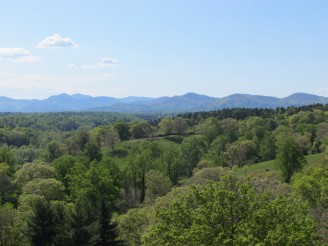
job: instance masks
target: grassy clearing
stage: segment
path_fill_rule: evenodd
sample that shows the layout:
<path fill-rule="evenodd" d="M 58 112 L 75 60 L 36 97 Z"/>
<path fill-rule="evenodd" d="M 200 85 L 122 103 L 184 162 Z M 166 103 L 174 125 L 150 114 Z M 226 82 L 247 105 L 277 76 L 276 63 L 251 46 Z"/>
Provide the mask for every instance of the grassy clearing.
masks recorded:
<path fill-rule="evenodd" d="M 261 162 L 259 163 L 245 166 L 241 168 L 234 169 L 235 173 L 239 175 L 243 175 L 245 176 L 252 175 L 256 174 L 266 176 L 274 176 L 279 177 L 281 172 L 277 169 L 276 164 L 276 160 L 272 160 L 270 161 Z M 305 156 L 307 163 L 306 165 L 322 165 L 325 161 L 325 153 L 321 153 L 317 154 L 309 155 Z"/>
<path fill-rule="evenodd" d="M 115 162 L 119 167 L 122 171 L 127 165 L 127 159 L 131 152 L 131 150 L 137 146 L 141 143 L 145 141 L 152 141 L 157 143 L 160 147 L 166 151 L 167 150 L 171 148 L 178 149 L 179 151 L 180 147 L 180 144 L 176 143 L 174 139 L 168 140 L 167 138 L 161 137 L 162 138 L 146 139 L 136 139 L 128 141 L 121 142 L 116 146 L 115 155 L 112 154 L 110 149 L 106 147 L 103 148 L 103 154 L 106 156 L 110 156 Z"/>

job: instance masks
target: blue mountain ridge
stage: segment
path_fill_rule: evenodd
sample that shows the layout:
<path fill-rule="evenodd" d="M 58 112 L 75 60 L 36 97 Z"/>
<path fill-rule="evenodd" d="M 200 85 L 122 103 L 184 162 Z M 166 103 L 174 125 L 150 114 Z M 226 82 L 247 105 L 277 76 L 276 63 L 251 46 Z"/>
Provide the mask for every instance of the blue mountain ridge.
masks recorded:
<path fill-rule="evenodd" d="M 306 105 L 318 103 L 328 104 L 328 97 L 324 97 L 305 93 L 296 93 L 284 98 L 257 95 L 243 94 L 235 94 L 220 98 L 211 97 L 194 93 L 189 93 L 178 96 L 153 98 L 147 97 L 136 97 L 132 96 L 123 98 L 105 97 L 107 96 L 93 97 L 88 95 L 78 94 L 69 95 L 63 92 L 63 94 L 55 95 L 42 100 L 32 99 L 13 99 L 6 97 L 0 97 L 0 112 L 51 112 L 74 111 L 96 111 L 115 112 L 138 113 L 163 112 L 171 113 L 174 112 L 178 113 L 185 112 L 205 111 L 216 110 L 226 108 L 269 108 L 295 106 Z"/>

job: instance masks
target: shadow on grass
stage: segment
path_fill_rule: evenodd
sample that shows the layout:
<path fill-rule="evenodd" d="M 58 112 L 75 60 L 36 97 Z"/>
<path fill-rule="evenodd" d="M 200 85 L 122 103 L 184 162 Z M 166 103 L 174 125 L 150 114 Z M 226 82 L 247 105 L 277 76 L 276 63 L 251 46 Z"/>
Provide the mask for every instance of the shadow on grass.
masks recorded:
<path fill-rule="evenodd" d="M 116 150 L 112 153 L 111 154 L 112 157 L 124 158 L 128 156 L 128 151 L 123 149 L 118 149 Z"/>
<path fill-rule="evenodd" d="M 182 144 L 180 143 L 184 140 L 183 139 L 178 137 L 179 136 L 168 136 L 163 139 L 165 139 L 173 142 L 178 144 Z"/>

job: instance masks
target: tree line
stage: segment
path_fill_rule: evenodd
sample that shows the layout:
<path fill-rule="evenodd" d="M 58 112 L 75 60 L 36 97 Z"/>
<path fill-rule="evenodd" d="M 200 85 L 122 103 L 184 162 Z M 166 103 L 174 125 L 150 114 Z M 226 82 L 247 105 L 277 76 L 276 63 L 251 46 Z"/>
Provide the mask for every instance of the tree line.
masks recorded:
<path fill-rule="evenodd" d="M 0 245 L 219 245 L 316 245 L 327 241 L 325 227 L 327 212 L 327 188 L 328 175 L 326 166 L 320 167 L 307 165 L 304 156 L 324 152 L 327 144 L 328 130 L 327 106 L 323 105 L 272 109 L 227 109 L 219 111 L 193 113 L 146 120 L 133 116 L 102 113 L 6 114 L 0 115 Z M 244 166 L 275 159 L 281 174 L 280 180 L 269 176 L 240 177 L 233 171 Z"/>

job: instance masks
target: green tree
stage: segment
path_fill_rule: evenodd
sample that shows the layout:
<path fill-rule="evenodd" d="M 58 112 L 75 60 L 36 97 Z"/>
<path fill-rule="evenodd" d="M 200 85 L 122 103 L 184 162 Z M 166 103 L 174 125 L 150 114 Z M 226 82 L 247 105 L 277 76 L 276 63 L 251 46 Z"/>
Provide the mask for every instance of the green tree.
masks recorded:
<path fill-rule="evenodd" d="M 188 128 L 188 124 L 186 120 L 187 119 L 185 119 L 181 117 L 175 117 L 174 120 L 174 126 L 175 130 L 178 134 L 179 138 L 186 132 Z"/>
<path fill-rule="evenodd" d="M 220 124 L 221 126 L 222 131 L 225 135 L 229 136 L 230 141 L 234 141 L 237 140 L 238 136 L 239 129 L 238 122 L 236 119 L 230 118 L 226 118 L 222 120 Z"/>
<path fill-rule="evenodd" d="M 52 142 L 48 143 L 46 150 L 46 156 L 45 158 L 48 163 L 50 163 L 54 160 L 63 155 L 63 152 L 60 147 L 58 143 L 54 141 L 50 141 Z"/>
<path fill-rule="evenodd" d="M 172 183 L 175 185 L 178 183 L 179 177 L 185 175 L 185 167 L 184 160 L 181 159 L 179 151 L 175 149 L 171 146 L 168 150 L 164 151 L 162 156 L 160 160 L 161 170 L 164 174 L 168 176 Z"/>
<path fill-rule="evenodd" d="M 115 128 L 111 128 L 113 127 L 110 128 L 106 130 L 101 137 L 102 143 L 105 145 L 109 146 L 112 150 L 113 154 L 115 151 L 115 146 L 119 143 L 120 139 L 119 135 Z"/>
<path fill-rule="evenodd" d="M 84 130 L 83 130 L 79 132 L 78 133 L 76 137 L 76 142 L 79 147 L 80 150 L 83 151 L 86 145 L 90 139 L 90 136 L 88 132 Z"/>
<path fill-rule="evenodd" d="M 95 234 L 92 218 L 89 217 L 86 208 L 80 203 L 76 203 L 71 213 L 70 220 L 70 225 L 72 237 L 71 239 L 72 245 L 81 246 L 87 246 L 91 244 L 91 239 L 94 234 Z"/>
<path fill-rule="evenodd" d="M 42 179 L 55 178 L 55 172 L 54 168 L 48 165 L 41 163 L 25 163 L 15 174 L 15 181 L 16 185 L 21 188 L 22 187 L 28 182 L 32 180 L 37 178 Z"/>
<path fill-rule="evenodd" d="M 160 130 L 161 133 L 165 135 L 169 135 L 173 133 L 174 127 L 174 122 L 172 118 L 163 118 L 158 124 L 158 126 Z"/>
<path fill-rule="evenodd" d="M 293 174 L 296 172 L 301 170 L 305 162 L 305 160 L 299 146 L 295 140 L 292 136 L 287 136 L 287 137 L 281 140 L 278 145 L 277 160 L 277 165 L 280 170 L 281 170 L 282 176 L 285 182 L 289 183 Z"/>
<path fill-rule="evenodd" d="M 125 122 L 121 121 L 119 121 L 114 123 L 114 127 L 117 131 L 121 140 L 122 141 L 127 140 L 131 137 L 131 133 L 129 124 Z"/>
<path fill-rule="evenodd" d="M 196 127 L 197 132 L 201 134 L 205 137 L 207 143 L 210 145 L 215 138 L 219 135 L 220 131 L 221 130 L 217 119 L 213 117 L 210 117 L 199 123 Z"/>
<path fill-rule="evenodd" d="M 8 165 L 4 163 L 0 163 L 0 206 L 4 204 L 7 200 L 7 195 L 13 187 L 12 181 L 8 175 L 9 166 Z"/>
<path fill-rule="evenodd" d="M 309 218 L 307 214 L 307 207 L 303 204 L 290 199 L 279 197 L 273 200 L 266 194 L 255 193 L 254 189 L 248 181 L 243 181 L 230 175 L 224 176 L 219 182 L 208 182 L 204 185 L 194 187 L 185 195 L 179 199 L 176 198 L 169 206 L 158 206 L 156 209 L 156 223 L 148 227 L 143 237 L 143 241 L 144 245 L 244 245 L 315 245 L 317 239 L 315 235 L 315 226 L 314 221 Z"/>
<path fill-rule="evenodd" d="M 98 126 L 92 130 L 94 137 L 95 135 L 96 141 L 100 146 L 107 146 L 111 148 L 113 153 L 114 153 L 115 149 L 115 146 L 119 143 L 120 139 L 119 135 L 115 127 L 111 126 Z"/>
<path fill-rule="evenodd" d="M 28 238 L 31 245 L 42 246 L 58 245 L 62 245 L 63 241 L 58 240 L 62 235 L 59 234 L 63 233 L 62 229 L 65 228 L 64 223 L 65 223 L 64 219 L 65 217 L 63 208 L 57 209 L 48 201 L 41 199 L 37 199 L 34 203 L 32 207 L 32 211 L 31 215 L 27 218 L 27 227 L 24 233 Z"/>
<path fill-rule="evenodd" d="M 65 155 L 63 156 L 58 158 L 52 162 L 52 166 L 55 170 L 56 176 L 57 179 L 62 182 L 65 188 L 66 193 L 69 194 L 69 174 L 71 174 L 72 169 L 77 161 L 77 160 L 78 159 L 73 156 L 69 155 Z"/>
<path fill-rule="evenodd" d="M 74 166 L 72 172 L 69 176 L 69 181 L 70 185 L 69 187 L 71 196 L 76 202 L 80 202 L 84 205 L 87 210 L 87 206 L 90 208 L 89 212 L 94 214 L 95 218 L 99 209 L 101 199 L 105 199 L 113 207 L 119 195 L 119 186 L 117 186 L 118 181 L 113 178 L 112 168 L 104 163 L 91 163 L 90 168 L 88 168 L 84 165 L 79 163 Z"/>
<path fill-rule="evenodd" d="M 133 138 L 135 138 L 136 139 L 149 137 L 152 132 L 152 127 L 146 122 L 137 121 L 133 121 L 131 124 L 131 131 Z"/>
<path fill-rule="evenodd" d="M 63 200 L 65 197 L 64 192 L 64 188 L 63 184 L 59 181 L 53 178 L 43 179 L 36 178 L 32 180 L 28 182 L 27 182 L 23 188 L 23 194 L 21 195 L 26 195 L 33 194 L 41 196 L 48 200 Z"/>
<path fill-rule="evenodd" d="M 256 146 L 254 142 L 249 140 L 245 140 L 243 141 L 237 141 L 228 145 L 227 144 L 226 150 L 223 154 L 226 160 L 226 163 L 231 167 L 235 165 L 239 167 L 241 167 L 244 165 L 248 164 L 252 164 L 255 162 L 257 155 L 257 150 Z"/>
<path fill-rule="evenodd" d="M 9 166 L 8 173 L 10 175 L 12 175 L 15 171 L 16 159 L 13 153 L 10 148 L 6 145 L 4 145 L 0 147 L 0 163 L 5 163 Z"/>
<path fill-rule="evenodd" d="M 111 219 L 111 213 L 109 208 L 106 202 L 102 198 L 100 209 L 101 209 L 99 219 L 99 234 L 98 239 L 95 244 L 97 246 L 118 246 L 123 245 L 123 241 L 117 240 L 118 235 L 117 228 L 116 230 L 117 224 L 115 223 L 110 223 Z"/>
<path fill-rule="evenodd" d="M 84 151 L 86 155 L 89 159 L 90 161 L 97 160 L 95 161 L 100 161 L 102 157 L 101 149 L 99 145 L 93 141 L 88 141 L 88 142 L 85 146 L 85 147 Z"/>
<path fill-rule="evenodd" d="M 151 142 L 144 142 L 135 149 L 133 153 L 129 156 L 128 165 L 128 173 L 132 179 L 134 192 L 137 197 L 138 189 L 140 189 L 140 193 L 139 200 L 141 203 L 144 201 L 146 188 L 146 173 L 155 167 L 156 162 L 161 157 L 162 151 L 158 144 Z"/>
<path fill-rule="evenodd" d="M 225 165 L 225 161 L 223 157 L 223 152 L 225 151 L 226 147 L 231 141 L 230 136 L 227 134 L 222 134 L 212 141 L 210 148 L 210 152 L 212 160 L 214 161 L 216 165 L 221 165 L 221 166 Z"/>
<path fill-rule="evenodd" d="M 13 246 L 18 245 L 17 236 L 17 230 L 15 230 L 15 223 L 16 209 L 15 209 L 8 205 L 4 206 L 0 206 L 0 245 L 5 246 Z"/>
<path fill-rule="evenodd" d="M 119 237 L 125 241 L 128 242 L 128 245 L 137 246 L 142 245 L 142 241 L 141 239 L 146 230 L 149 225 L 149 219 L 151 212 L 150 210 L 149 212 L 149 207 L 145 206 L 147 207 L 143 207 L 130 209 L 125 213 L 117 217 L 116 221 L 118 222 Z"/>
<path fill-rule="evenodd" d="M 190 136 L 192 137 L 185 138 L 181 144 L 181 148 L 182 156 L 186 163 L 187 167 L 187 175 L 190 176 L 192 175 L 192 171 L 197 165 L 201 158 L 201 156 L 205 148 L 205 144 L 201 137 L 197 136 Z"/>
<path fill-rule="evenodd" d="M 292 185 L 294 189 L 295 194 L 303 200 L 307 201 L 313 207 L 320 205 L 322 205 L 328 209 L 328 171 L 321 167 L 316 167 L 314 168 L 310 168 L 307 172 L 303 173 L 299 173 L 295 175 L 292 179 Z"/>
<path fill-rule="evenodd" d="M 292 184 L 294 192 L 294 195 L 298 197 L 304 201 L 308 202 L 311 207 L 311 214 L 316 221 L 318 226 L 317 234 L 321 239 L 322 244 L 327 246 L 328 242 L 328 179 L 328 172 L 327 168 L 314 166 L 305 171 L 295 174 L 292 178 Z"/>
<path fill-rule="evenodd" d="M 274 137 L 272 134 L 273 133 L 266 132 L 266 133 L 263 138 L 259 144 L 259 151 L 260 159 L 263 161 L 267 160 L 271 160 L 275 158 L 276 150 L 275 138 Z"/>
<path fill-rule="evenodd" d="M 146 187 L 146 191 L 145 200 L 150 203 L 154 202 L 157 197 L 166 195 L 171 189 L 173 185 L 168 177 L 163 175 L 160 171 L 154 170 L 150 170 L 146 175 L 146 184 L 145 182 Z"/>

